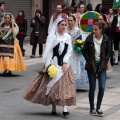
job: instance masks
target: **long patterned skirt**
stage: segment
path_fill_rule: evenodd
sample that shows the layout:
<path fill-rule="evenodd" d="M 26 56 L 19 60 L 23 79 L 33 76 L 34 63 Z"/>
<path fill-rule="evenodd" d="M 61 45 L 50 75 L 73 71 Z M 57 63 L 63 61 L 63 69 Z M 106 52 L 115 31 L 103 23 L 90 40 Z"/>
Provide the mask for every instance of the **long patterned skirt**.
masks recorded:
<path fill-rule="evenodd" d="M 71 63 L 74 74 L 76 85 L 76 89 L 88 89 L 89 87 L 89 83 L 88 79 L 87 72 L 85 69 L 85 64 L 86 62 L 83 56 L 84 55 L 79 55 L 74 49 L 73 52 L 71 59 L 72 62 Z"/>
<path fill-rule="evenodd" d="M 25 99 L 33 103 L 42 104 L 47 106 L 51 104 L 58 105 L 58 106 L 62 106 L 67 105 L 67 106 L 76 105 L 76 89 L 74 77 L 71 67 L 69 67 L 67 71 L 53 86 L 50 91 L 48 95 L 45 95 L 46 91 L 46 87 L 49 81 L 49 77 L 47 73 L 43 73 L 36 76 L 30 84 L 26 90 L 23 96 L 24 98 Z"/>
<path fill-rule="evenodd" d="M 26 69 L 23 58 L 19 44 L 17 40 L 14 40 L 14 57 L 13 58 L 11 57 L 2 57 L 4 56 L 0 57 L 0 70 L 4 70 L 8 69 L 12 71 L 17 70 L 17 71 L 21 71 L 26 70 Z"/>

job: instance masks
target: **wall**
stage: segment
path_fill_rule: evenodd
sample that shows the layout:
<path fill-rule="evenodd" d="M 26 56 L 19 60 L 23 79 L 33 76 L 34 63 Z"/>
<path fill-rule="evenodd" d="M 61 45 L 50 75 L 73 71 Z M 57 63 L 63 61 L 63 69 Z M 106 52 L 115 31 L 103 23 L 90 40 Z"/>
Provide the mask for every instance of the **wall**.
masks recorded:
<path fill-rule="evenodd" d="M 94 10 L 97 4 L 102 4 L 102 0 L 90 0 L 91 5 L 92 3 L 93 9 Z"/>
<path fill-rule="evenodd" d="M 43 0 L 32 0 L 32 16 L 36 15 L 35 14 L 36 9 L 41 9 L 39 10 L 43 11 Z"/>

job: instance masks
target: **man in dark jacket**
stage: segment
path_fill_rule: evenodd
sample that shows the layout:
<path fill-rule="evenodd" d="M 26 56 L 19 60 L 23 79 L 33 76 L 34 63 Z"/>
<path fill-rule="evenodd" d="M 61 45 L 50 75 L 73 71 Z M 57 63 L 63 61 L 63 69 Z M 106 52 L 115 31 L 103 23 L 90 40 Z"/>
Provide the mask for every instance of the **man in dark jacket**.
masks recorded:
<path fill-rule="evenodd" d="M 5 3 L 4 2 L 0 2 L 0 23 L 1 21 L 1 20 L 5 14 Z"/>
<path fill-rule="evenodd" d="M 115 55 L 115 60 L 114 65 L 118 65 L 118 52 L 119 48 L 120 34 L 120 5 L 117 10 L 118 15 L 117 13 L 116 17 L 115 15 L 112 22 L 112 33 L 114 45 Z"/>

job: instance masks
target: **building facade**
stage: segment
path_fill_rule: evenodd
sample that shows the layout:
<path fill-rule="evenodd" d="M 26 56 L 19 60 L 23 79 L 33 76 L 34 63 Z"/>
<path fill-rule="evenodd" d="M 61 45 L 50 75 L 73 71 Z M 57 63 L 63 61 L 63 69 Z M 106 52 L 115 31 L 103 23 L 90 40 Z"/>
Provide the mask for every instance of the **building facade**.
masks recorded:
<path fill-rule="evenodd" d="M 46 29 L 47 29 L 51 15 L 55 12 L 56 8 L 56 6 L 58 3 L 61 4 L 67 4 L 69 7 L 71 4 L 72 0 L 4 0 L 4 1 L 6 5 L 6 11 L 12 13 L 16 19 L 18 12 L 19 9 L 23 9 L 25 12 L 26 17 L 28 21 L 28 35 L 30 35 L 30 21 L 31 19 L 35 14 L 36 9 L 40 9 L 43 13 L 44 17 L 45 15 L 46 21 Z M 93 7 L 94 10 L 95 8 L 95 6 L 100 3 L 104 5 L 102 6 L 108 8 L 112 7 L 113 1 L 114 0 L 84 0 L 85 4 L 87 5 L 89 2 L 92 3 Z M 81 2 L 79 1 L 81 0 L 76 0 L 77 3 Z"/>

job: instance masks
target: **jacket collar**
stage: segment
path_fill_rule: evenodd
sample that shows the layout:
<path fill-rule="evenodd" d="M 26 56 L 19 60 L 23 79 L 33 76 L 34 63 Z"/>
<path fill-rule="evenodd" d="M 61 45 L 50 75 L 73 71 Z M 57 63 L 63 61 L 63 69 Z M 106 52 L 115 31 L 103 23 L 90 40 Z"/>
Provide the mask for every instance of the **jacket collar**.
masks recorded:
<path fill-rule="evenodd" d="M 88 36 L 86 39 L 88 42 L 92 42 L 93 44 L 93 33 L 92 33 L 89 35 Z M 104 42 L 109 41 L 108 37 L 103 33 L 103 37 L 102 44 Z"/>

